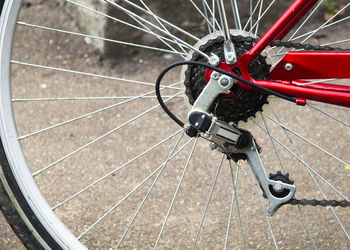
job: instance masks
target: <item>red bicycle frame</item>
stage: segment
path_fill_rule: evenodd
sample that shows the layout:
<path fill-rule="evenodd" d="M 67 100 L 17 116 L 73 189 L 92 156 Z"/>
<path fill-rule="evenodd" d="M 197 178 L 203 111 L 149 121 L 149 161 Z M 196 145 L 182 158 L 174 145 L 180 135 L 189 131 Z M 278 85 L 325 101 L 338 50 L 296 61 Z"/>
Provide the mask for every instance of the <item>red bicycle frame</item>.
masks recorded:
<path fill-rule="evenodd" d="M 350 86 L 337 85 L 320 83 L 312 83 L 305 81 L 313 79 L 350 78 L 350 52 L 320 52 L 310 51 L 288 52 L 284 57 L 269 74 L 270 80 L 256 80 L 252 79 L 248 71 L 248 66 L 272 41 L 282 39 L 297 23 L 319 0 L 296 0 L 288 9 L 265 34 L 259 40 L 251 49 L 240 57 L 234 67 L 239 67 L 242 73 L 242 77 L 259 85 L 264 87 L 286 95 L 295 97 L 298 99 L 297 103 L 302 105 L 306 103 L 306 100 L 313 100 L 348 107 L 350 107 Z M 243 88 L 250 89 L 254 88 L 242 82 L 237 83 Z"/>

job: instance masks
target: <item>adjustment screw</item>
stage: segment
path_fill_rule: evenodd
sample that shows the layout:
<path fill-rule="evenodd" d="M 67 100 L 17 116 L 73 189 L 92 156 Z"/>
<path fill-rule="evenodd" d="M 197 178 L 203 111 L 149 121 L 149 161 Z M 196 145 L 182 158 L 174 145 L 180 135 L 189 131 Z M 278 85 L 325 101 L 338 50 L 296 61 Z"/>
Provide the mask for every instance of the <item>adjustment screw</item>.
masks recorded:
<path fill-rule="evenodd" d="M 218 80 L 220 76 L 217 72 L 213 72 L 211 76 L 214 80 Z"/>
<path fill-rule="evenodd" d="M 285 66 L 285 70 L 290 71 L 292 71 L 294 69 L 294 65 L 290 63 L 286 63 Z"/>

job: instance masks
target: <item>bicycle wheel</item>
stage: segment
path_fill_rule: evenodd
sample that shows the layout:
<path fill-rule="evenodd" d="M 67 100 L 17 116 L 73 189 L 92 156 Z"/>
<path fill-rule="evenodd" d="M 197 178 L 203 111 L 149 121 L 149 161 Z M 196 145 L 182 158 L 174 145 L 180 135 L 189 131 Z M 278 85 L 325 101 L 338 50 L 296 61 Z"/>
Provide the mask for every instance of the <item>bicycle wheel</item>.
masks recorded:
<path fill-rule="evenodd" d="M 190 138 L 160 109 L 154 90 L 154 83 L 160 71 L 168 64 L 185 59 L 201 61 L 201 54 L 217 53 L 222 61 L 223 53 L 221 19 L 218 9 L 219 1 L 184 1 L 181 6 L 153 1 L 106 1 L 104 6 L 93 10 L 87 1 L 66 0 L 64 6 L 53 1 L 7 1 L 4 5 L 1 21 L 1 102 L 0 106 L 1 132 L 0 204 L 4 215 L 25 246 L 32 249 L 129 248 L 313 248 L 334 248 L 345 249 L 349 247 L 349 207 L 284 205 L 270 218 L 266 213 L 267 203 L 249 165 L 242 161 L 235 163 L 217 150 L 210 150 L 210 142 L 201 138 Z M 266 171 L 274 178 L 286 178 L 294 181 L 297 198 L 325 200 L 349 200 L 349 154 L 347 144 L 349 134 L 349 109 L 310 101 L 304 108 L 273 97 L 238 89 L 239 98 L 215 111 L 221 117 L 249 130 L 262 150 L 260 154 Z M 336 46 L 348 48 L 349 3 L 338 1 L 326 8 L 321 0 L 314 8 L 287 37 L 286 41 Z M 255 38 L 264 33 L 283 11 L 287 3 L 252 1 L 228 2 L 226 12 L 237 54 L 241 55 L 253 45 L 246 38 Z M 176 115 L 185 121 L 191 106 L 205 85 L 203 69 L 182 67 L 171 71 L 162 82 L 161 93 L 166 103 Z M 72 6 L 97 18 L 102 16 L 113 22 L 117 30 L 126 28 L 129 35 L 118 39 L 105 38 L 79 31 L 74 22 L 67 14 Z M 251 74 L 258 78 L 266 78 L 270 70 L 290 48 L 270 46 L 252 67 Z M 114 59 L 102 61 L 91 40 L 114 44 L 113 51 L 117 51 Z M 333 79 L 325 82 L 348 83 L 341 79 Z"/>

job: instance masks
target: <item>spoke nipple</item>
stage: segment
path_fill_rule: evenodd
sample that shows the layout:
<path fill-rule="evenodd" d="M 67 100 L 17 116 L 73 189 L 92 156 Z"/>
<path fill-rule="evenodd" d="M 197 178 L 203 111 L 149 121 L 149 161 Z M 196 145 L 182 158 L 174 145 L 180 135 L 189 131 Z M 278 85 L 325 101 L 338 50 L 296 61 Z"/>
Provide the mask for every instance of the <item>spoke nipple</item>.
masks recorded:
<path fill-rule="evenodd" d="M 292 71 L 294 69 L 294 65 L 291 63 L 286 63 L 285 66 L 285 70 L 290 71 Z"/>

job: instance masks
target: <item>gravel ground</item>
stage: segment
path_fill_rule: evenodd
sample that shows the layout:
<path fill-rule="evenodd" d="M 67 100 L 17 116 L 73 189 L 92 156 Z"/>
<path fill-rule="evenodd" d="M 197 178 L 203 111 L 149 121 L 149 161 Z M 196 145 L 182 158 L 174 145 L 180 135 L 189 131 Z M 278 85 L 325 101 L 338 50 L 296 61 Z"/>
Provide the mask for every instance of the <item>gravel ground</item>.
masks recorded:
<path fill-rule="evenodd" d="M 58 164 L 35 178 L 39 186 L 52 206 L 119 166 L 144 150 L 145 144 L 153 144 L 177 130 L 173 124 L 159 108 L 150 115 L 146 115 L 133 125 L 129 131 L 121 130 L 109 136 L 105 140 Z M 20 27 L 15 42 L 14 59 L 29 62 L 117 77 L 131 78 L 152 83 L 165 63 L 175 59 L 170 56 L 150 56 L 142 52 L 129 59 L 121 59 L 117 62 L 101 60 L 99 53 L 81 37 L 73 40 L 71 36 Z M 187 249 L 192 244 L 221 158 L 215 151 L 208 151 L 208 143 L 201 141 L 196 150 L 160 244 L 161 249 Z M 32 171 L 38 170 L 138 114 L 141 106 L 144 110 L 155 105 L 156 100 L 143 100 L 128 104 L 127 112 L 124 106 L 108 110 L 78 122 L 70 124 L 69 128 L 61 127 L 21 142 Z M 81 233 L 152 171 L 164 161 L 176 138 L 172 138 L 169 146 L 163 146 L 140 161 L 133 163 L 131 171 L 122 170 L 95 187 L 55 211 L 77 236 Z M 59 74 L 49 71 L 13 65 L 13 96 L 17 98 L 32 97 L 93 96 L 135 95 L 141 91 L 151 91 L 153 87 L 146 88 L 135 85 L 117 85 L 115 81 L 68 74 Z M 124 248 L 150 248 L 157 237 L 163 218 L 185 165 L 189 153 L 181 153 L 167 168 L 122 246 Z M 310 140 L 327 143 L 327 150 L 343 159 L 349 159 L 347 147 L 350 131 L 344 131 L 339 123 L 329 118 L 316 116 L 311 108 L 303 108 L 282 102 L 273 105 L 281 120 L 300 133 L 309 135 Z M 70 100 L 62 102 L 45 102 L 15 103 L 14 107 L 19 134 L 23 135 L 115 103 L 111 100 L 83 102 Z M 224 243 L 232 191 L 232 181 L 229 165 L 225 162 L 220 173 L 218 181 L 198 243 L 198 249 L 222 249 Z M 247 167 L 244 163 L 239 173 L 238 194 L 246 244 L 249 249 L 272 249 L 273 245 Z M 135 193 L 132 200 L 122 205 L 82 240 L 91 249 L 106 249 L 113 248 L 151 183 L 147 182 L 146 187 Z M 298 208 L 285 205 L 270 220 L 278 243 L 282 249 L 310 249 L 312 245 L 301 221 Z M 319 249 L 349 249 L 348 242 L 328 209 L 308 208 L 302 209 Z M 303 158 L 324 177 L 337 185 L 344 194 L 349 196 L 348 184 L 350 173 L 342 165 L 336 164 L 323 154 L 319 154 L 303 141 L 293 137 L 298 148 L 303 151 Z M 74 31 L 79 30 L 52 1 L 34 1 L 21 14 L 20 19 L 27 22 L 63 28 Z M 295 163 L 288 153 L 284 151 L 281 156 L 298 188 L 297 198 L 323 198 L 311 183 L 301 163 Z M 252 132 L 264 150 L 261 156 L 269 172 L 274 173 L 279 169 L 273 150 L 268 148 L 269 137 L 256 127 Z M 20 249 L 24 248 L 0 215 L 0 249 Z M 230 234 L 229 248 L 242 249 L 237 213 L 235 209 Z M 349 122 L 348 110 L 331 107 L 325 109 L 344 121 Z M 349 210 L 337 208 L 336 212 L 346 228 L 350 230 Z M 186 113 L 185 103 L 177 100 L 168 104 L 183 117 Z M 269 125 L 275 136 L 288 144 L 282 130 L 270 120 Z M 178 77 L 179 71 L 167 77 L 166 82 L 174 82 Z M 345 29 L 335 30 L 337 38 L 348 34 Z M 331 197 L 340 198 L 322 184 L 321 185 Z M 166 91 L 163 95 L 173 95 L 175 91 Z M 319 39 L 326 39 L 330 35 L 325 33 Z M 32 38 L 41 37 L 38 42 Z"/>

